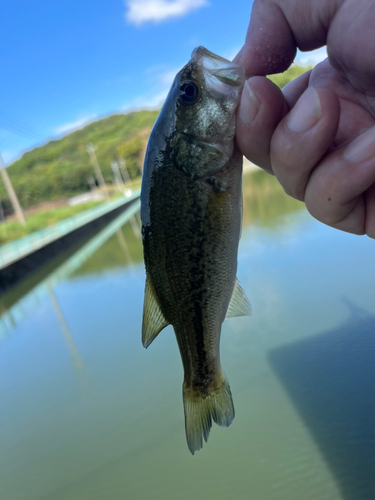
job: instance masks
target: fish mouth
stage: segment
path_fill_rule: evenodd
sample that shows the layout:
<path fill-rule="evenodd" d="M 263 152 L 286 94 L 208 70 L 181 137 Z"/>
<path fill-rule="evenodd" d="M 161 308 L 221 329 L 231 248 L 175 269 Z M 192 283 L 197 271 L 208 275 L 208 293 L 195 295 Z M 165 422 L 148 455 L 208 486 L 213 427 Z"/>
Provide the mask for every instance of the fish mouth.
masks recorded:
<path fill-rule="evenodd" d="M 203 148 L 211 148 L 223 153 L 225 152 L 225 144 L 220 143 L 221 138 L 221 134 L 207 138 L 197 136 L 184 132 L 180 132 L 181 135 L 187 139 L 190 143 L 194 143 Z"/>
<path fill-rule="evenodd" d="M 201 46 L 198 46 L 192 53 L 191 57 L 203 71 L 205 73 L 215 77 L 221 82 L 232 87 L 242 87 L 245 80 L 245 69 L 224 58 L 213 53 Z"/>

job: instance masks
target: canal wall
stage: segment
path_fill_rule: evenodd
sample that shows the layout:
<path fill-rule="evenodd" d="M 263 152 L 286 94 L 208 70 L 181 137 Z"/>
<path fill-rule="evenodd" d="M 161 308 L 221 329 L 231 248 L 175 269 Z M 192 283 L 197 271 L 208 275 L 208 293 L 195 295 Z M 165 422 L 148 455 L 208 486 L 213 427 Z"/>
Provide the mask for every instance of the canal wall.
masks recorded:
<path fill-rule="evenodd" d="M 79 240 L 94 234 L 110 222 L 139 199 L 140 191 L 138 190 L 129 197 L 106 203 L 76 215 L 47 228 L 10 243 L 0 246 L 0 294 L 5 292 L 16 283 L 28 276 L 41 266 Z"/>

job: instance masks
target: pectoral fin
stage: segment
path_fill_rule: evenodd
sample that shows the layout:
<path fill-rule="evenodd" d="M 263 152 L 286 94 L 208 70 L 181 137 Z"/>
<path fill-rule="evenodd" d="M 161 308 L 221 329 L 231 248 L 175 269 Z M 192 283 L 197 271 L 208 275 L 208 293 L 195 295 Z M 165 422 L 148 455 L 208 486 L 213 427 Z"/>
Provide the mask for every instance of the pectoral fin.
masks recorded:
<path fill-rule="evenodd" d="M 169 323 L 165 318 L 156 299 L 153 288 L 148 278 L 146 278 L 143 315 L 142 330 L 142 345 L 146 348 L 150 345 L 157 336 Z"/>
<path fill-rule="evenodd" d="M 233 317 L 246 316 L 251 315 L 251 306 L 249 301 L 246 296 L 244 291 L 241 286 L 237 278 L 236 280 L 230 301 L 226 315 L 225 319 Z"/>

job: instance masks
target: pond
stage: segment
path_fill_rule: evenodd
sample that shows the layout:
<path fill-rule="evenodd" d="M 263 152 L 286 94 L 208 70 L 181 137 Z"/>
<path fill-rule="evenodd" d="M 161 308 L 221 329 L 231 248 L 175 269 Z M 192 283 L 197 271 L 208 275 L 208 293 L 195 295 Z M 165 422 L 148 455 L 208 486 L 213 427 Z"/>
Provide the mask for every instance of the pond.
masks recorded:
<path fill-rule="evenodd" d="M 228 500 L 369 500 L 375 497 L 375 290 L 374 241 L 330 229 L 311 218 L 301 203 L 287 197 L 272 177 L 259 171 L 244 174 L 244 213 L 237 274 L 253 306 L 253 316 L 227 320 L 223 325 L 221 344 L 222 364 L 231 386 L 237 416 L 229 428 L 212 427 L 209 442 L 193 457 L 186 446 L 181 388 L 183 377 L 181 361 L 172 328 L 165 329 L 147 351 L 142 347 L 140 337 L 144 287 L 144 271 L 138 212 L 125 223 L 120 218 L 90 240 L 83 241 L 0 298 L 0 500 L 149 500 L 203 499 Z"/>

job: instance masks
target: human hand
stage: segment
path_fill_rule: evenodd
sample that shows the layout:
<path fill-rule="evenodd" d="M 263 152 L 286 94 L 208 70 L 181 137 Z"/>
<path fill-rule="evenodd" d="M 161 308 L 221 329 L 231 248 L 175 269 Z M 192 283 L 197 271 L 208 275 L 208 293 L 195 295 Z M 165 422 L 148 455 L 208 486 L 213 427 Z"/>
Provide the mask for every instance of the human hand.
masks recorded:
<path fill-rule="evenodd" d="M 255 0 L 245 44 L 234 60 L 244 68 L 249 79 L 245 84 L 237 120 L 237 142 L 244 155 L 251 161 L 275 175 L 288 194 L 304 202 L 310 213 L 320 221 L 335 228 L 355 234 L 365 234 L 375 239 L 375 3 L 367 0 Z M 285 71 L 293 61 L 297 47 L 306 52 L 327 44 L 329 58 L 289 84 L 281 91 L 262 75 Z"/>

